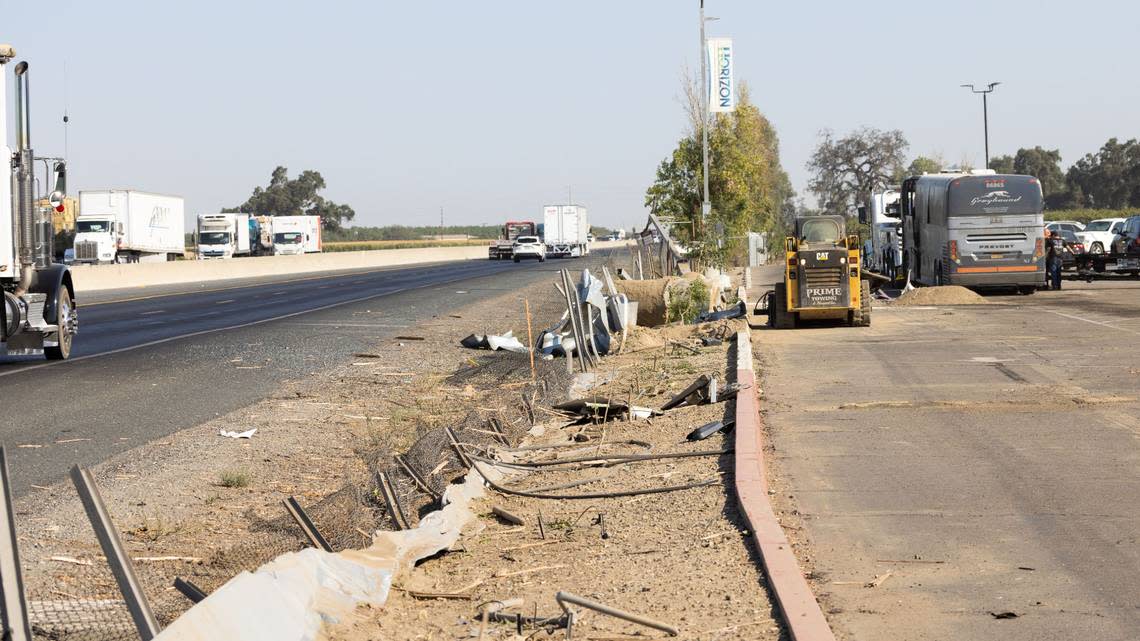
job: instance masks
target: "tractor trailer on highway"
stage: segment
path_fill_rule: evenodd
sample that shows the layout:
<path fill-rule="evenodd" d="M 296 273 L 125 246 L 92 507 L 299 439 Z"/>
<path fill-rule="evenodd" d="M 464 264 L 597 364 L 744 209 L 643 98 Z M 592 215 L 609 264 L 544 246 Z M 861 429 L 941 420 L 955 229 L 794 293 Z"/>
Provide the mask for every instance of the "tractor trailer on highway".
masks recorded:
<path fill-rule="evenodd" d="M 272 232 L 273 255 L 298 255 L 306 253 L 322 252 L 321 225 L 320 216 L 275 216 L 271 218 Z"/>
<path fill-rule="evenodd" d="M 15 79 L 16 149 L 8 147 L 8 132 L 6 86 L 7 64 L 16 56 L 13 47 L 0 44 L 0 149 L 9 175 L 0 180 L 0 323 L 0 342 L 8 355 L 44 354 L 49 360 L 67 359 L 71 353 L 73 338 L 78 329 L 74 290 L 68 266 L 53 262 L 53 215 L 64 210 L 66 167 L 62 159 L 46 159 L 52 169 L 52 192 L 46 196 L 49 206 L 37 208 L 36 179 L 34 174 L 36 157 L 30 142 L 30 104 L 27 62 L 18 62 L 13 68 Z"/>
<path fill-rule="evenodd" d="M 544 229 L 543 233 L 547 257 L 579 257 L 589 253 L 588 237 L 590 229 L 587 208 L 575 205 L 544 206 Z"/>
<path fill-rule="evenodd" d="M 184 202 L 181 197 L 130 190 L 85 190 L 79 192 L 79 214 L 76 219 L 76 235 L 74 241 L 74 262 L 81 264 L 100 264 L 169 261 L 183 255 L 185 250 Z"/>

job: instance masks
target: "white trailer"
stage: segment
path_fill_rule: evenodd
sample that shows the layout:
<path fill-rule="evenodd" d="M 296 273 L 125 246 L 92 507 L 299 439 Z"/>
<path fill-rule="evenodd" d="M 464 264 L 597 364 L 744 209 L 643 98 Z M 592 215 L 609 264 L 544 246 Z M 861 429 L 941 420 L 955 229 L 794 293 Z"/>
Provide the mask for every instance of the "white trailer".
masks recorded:
<path fill-rule="evenodd" d="M 184 201 L 181 197 L 126 189 L 121 189 L 79 191 L 79 214 L 76 219 L 76 235 L 74 241 L 75 263 L 100 264 L 135 262 L 155 262 L 172 260 L 184 254 L 185 245 Z"/>
<path fill-rule="evenodd" d="M 575 205 L 544 206 L 544 227 L 543 234 L 547 257 L 579 257 L 589 253 L 588 237 L 590 228 L 587 208 Z"/>
<path fill-rule="evenodd" d="M 273 251 L 274 255 L 297 255 L 307 253 L 322 252 L 321 221 L 320 216 L 274 216 L 272 220 Z"/>
<path fill-rule="evenodd" d="M 888 189 L 871 193 L 866 204 L 858 209 L 860 222 L 868 225 L 870 229 L 869 247 L 863 247 L 863 255 L 864 267 L 870 271 L 894 278 L 902 265 L 903 248 L 902 239 L 902 220 L 899 205 L 901 195 L 897 189 Z"/>
<path fill-rule="evenodd" d="M 225 259 L 252 254 L 259 241 L 258 225 L 255 217 L 245 214 L 221 213 L 223 214 L 202 214 L 198 216 L 197 235 L 197 256 L 198 260 L 209 259 Z"/>

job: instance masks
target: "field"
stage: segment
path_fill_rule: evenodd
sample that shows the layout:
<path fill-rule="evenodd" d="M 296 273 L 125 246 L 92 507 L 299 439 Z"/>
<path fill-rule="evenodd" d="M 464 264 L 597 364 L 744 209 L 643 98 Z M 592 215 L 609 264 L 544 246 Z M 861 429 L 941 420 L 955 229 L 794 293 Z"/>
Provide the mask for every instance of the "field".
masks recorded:
<path fill-rule="evenodd" d="M 327 252 L 359 251 L 432 247 L 447 247 L 484 246 L 489 245 L 491 241 L 484 239 L 456 240 L 441 240 L 426 239 L 422 240 L 388 240 L 323 242 L 323 250 Z"/>

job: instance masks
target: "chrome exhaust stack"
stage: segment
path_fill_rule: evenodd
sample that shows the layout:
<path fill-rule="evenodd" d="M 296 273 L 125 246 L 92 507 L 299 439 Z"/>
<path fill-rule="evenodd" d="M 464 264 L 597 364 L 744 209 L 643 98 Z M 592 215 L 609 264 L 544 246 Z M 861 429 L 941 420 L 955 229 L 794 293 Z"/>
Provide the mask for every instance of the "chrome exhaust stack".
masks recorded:
<path fill-rule="evenodd" d="M 18 296 L 24 295 L 30 288 L 37 262 L 36 247 L 34 212 L 34 155 L 30 141 L 30 101 L 28 77 L 28 63 L 22 60 L 14 69 L 16 80 L 16 170 L 13 176 L 13 216 L 18 248 L 18 260 L 20 267 L 20 281 L 14 293 Z"/>

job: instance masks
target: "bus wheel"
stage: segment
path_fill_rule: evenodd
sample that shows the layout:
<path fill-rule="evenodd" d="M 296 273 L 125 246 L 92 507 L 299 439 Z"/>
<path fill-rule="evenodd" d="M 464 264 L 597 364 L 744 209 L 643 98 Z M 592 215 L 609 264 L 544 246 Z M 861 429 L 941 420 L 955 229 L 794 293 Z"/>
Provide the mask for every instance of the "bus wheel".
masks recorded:
<path fill-rule="evenodd" d="M 1034 294 L 1037 290 L 1037 286 L 1021 286 L 1017 288 L 1020 295 L 1030 295 Z"/>

